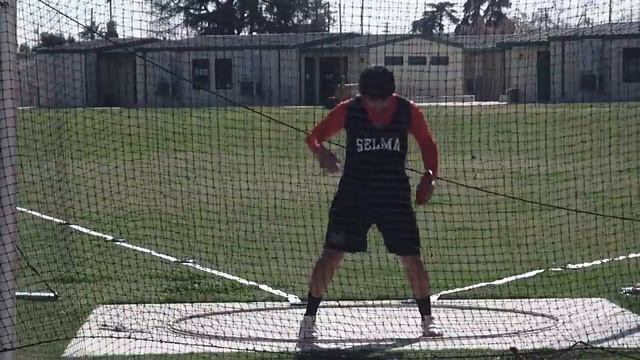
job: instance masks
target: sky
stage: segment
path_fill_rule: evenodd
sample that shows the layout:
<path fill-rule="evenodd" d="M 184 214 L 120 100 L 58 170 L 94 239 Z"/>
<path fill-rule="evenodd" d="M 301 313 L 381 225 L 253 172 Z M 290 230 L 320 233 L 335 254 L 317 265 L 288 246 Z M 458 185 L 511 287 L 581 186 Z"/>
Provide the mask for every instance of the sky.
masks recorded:
<path fill-rule="evenodd" d="M 93 18 L 104 26 L 109 17 L 109 5 L 106 0 L 20 0 L 18 4 L 18 43 L 36 43 L 37 32 L 59 32 L 76 37 L 82 28 L 77 22 L 88 24 L 93 10 Z M 331 32 L 357 32 L 362 30 L 366 33 L 405 33 L 409 31 L 411 22 L 419 17 L 424 10 L 427 2 L 415 0 L 365 0 L 364 5 L 364 20 L 361 24 L 362 0 L 330 0 L 331 8 L 337 21 L 331 28 Z M 508 13 L 518 11 L 530 14 L 541 8 L 549 7 L 551 14 L 558 14 L 563 19 L 575 22 L 582 13 L 587 12 L 596 23 L 608 21 L 609 11 L 609 1 L 613 3 L 613 21 L 633 19 L 640 22 L 640 1 L 632 0 L 512 0 L 512 6 Z M 151 20 L 153 16 L 147 0 L 112 0 L 112 16 L 118 24 L 119 36 L 134 36 L 138 37 L 149 36 L 149 30 L 155 29 Z M 464 0 L 448 0 L 456 4 L 456 8 L 460 14 Z M 178 36 L 189 36 L 183 29 Z"/>
<path fill-rule="evenodd" d="M 385 31 L 388 26 L 390 32 L 406 32 L 410 30 L 411 19 L 419 18 L 421 13 L 425 10 L 426 1 L 406 0 L 390 1 L 386 0 L 381 2 L 373 1 L 366 1 L 373 5 L 365 6 L 364 32 L 376 33 Z M 530 14 L 541 8 L 550 8 L 549 12 L 567 20 L 577 20 L 581 13 L 586 11 L 596 21 L 608 21 L 609 11 L 609 0 L 512 0 L 512 7 L 507 12 L 521 11 Z M 360 18 L 361 0 L 341 0 L 342 5 L 345 9 L 343 16 L 343 30 L 360 32 Z M 629 16 L 633 9 L 637 15 L 633 18 L 640 20 L 640 0 L 612 0 L 613 6 L 613 16 L 614 21 L 622 16 Z M 462 5 L 464 1 L 449 0 L 457 5 L 456 8 L 459 14 L 462 13 Z M 333 4 L 339 1 L 332 1 Z"/>

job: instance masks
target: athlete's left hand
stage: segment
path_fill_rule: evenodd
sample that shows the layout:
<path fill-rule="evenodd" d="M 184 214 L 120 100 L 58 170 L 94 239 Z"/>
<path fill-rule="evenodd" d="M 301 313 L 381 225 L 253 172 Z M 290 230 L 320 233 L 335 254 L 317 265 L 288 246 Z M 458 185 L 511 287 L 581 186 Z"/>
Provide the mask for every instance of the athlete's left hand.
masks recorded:
<path fill-rule="evenodd" d="M 326 171 L 331 174 L 336 174 L 340 172 L 340 163 L 337 156 L 323 146 L 314 151 L 314 155 L 318 160 L 320 167 Z"/>
<path fill-rule="evenodd" d="M 430 199 L 434 191 L 435 178 L 431 172 L 429 171 L 422 177 L 416 191 L 416 204 L 421 205 L 426 204 Z"/>

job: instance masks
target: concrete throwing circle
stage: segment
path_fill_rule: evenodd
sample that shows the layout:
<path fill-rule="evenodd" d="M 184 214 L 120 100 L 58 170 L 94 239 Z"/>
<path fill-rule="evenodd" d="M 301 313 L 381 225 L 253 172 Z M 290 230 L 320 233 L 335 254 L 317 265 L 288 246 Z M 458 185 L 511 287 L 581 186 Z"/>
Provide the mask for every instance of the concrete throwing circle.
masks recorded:
<path fill-rule="evenodd" d="M 350 305 L 327 305 L 320 308 L 316 322 L 318 338 L 313 341 L 326 343 L 383 342 L 406 340 L 415 340 L 421 336 L 421 327 L 417 306 L 408 304 L 386 304 L 373 306 L 369 304 L 352 304 Z M 298 333 L 304 309 L 297 307 L 265 307 L 239 309 L 201 313 L 178 318 L 169 324 L 169 329 L 175 333 L 192 337 L 234 341 L 285 342 L 299 342 Z M 556 326 L 559 320 L 554 316 L 538 312 L 475 306 L 443 306 L 434 306 L 434 313 L 444 333 L 442 339 L 489 338 L 519 335 L 547 330 Z"/>

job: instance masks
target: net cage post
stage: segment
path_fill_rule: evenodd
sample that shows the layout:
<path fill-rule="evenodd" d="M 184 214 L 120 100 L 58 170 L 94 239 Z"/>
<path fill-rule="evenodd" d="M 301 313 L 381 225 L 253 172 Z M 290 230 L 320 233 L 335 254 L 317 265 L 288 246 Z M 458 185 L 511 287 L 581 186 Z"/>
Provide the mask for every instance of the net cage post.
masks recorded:
<path fill-rule="evenodd" d="M 2 246 L 0 253 L 0 360 L 15 359 L 16 335 L 16 276 L 18 264 L 18 259 L 16 246 L 17 236 L 17 185 L 16 181 L 17 157 L 16 111 L 17 107 L 17 45 L 16 22 L 16 0 L 0 0 L 0 81 L 2 94 L 0 112 L 0 168 L 2 172 L 0 176 L 0 197 L 2 213 L 0 217 L 0 234 Z"/>

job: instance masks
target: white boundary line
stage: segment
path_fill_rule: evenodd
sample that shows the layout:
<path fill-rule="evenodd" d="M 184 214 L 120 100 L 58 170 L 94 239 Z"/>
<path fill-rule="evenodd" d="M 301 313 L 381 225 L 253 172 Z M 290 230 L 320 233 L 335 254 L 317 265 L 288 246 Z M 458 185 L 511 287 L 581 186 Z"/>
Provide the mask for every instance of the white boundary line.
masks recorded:
<path fill-rule="evenodd" d="M 17 291 L 15 296 L 19 299 L 40 300 L 56 300 L 58 296 L 56 293 L 47 291 L 37 291 L 33 292 L 25 291 Z"/>
<path fill-rule="evenodd" d="M 261 284 L 241 278 L 237 276 L 199 265 L 194 260 L 183 261 L 172 256 L 160 253 L 150 249 L 130 244 L 123 239 L 91 230 L 78 225 L 71 224 L 63 220 L 48 216 L 35 211 L 17 207 L 18 210 L 46 220 L 69 226 L 71 228 L 89 235 L 100 237 L 117 245 L 161 258 L 170 262 L 175 263 L 218 276 L 241 283 L 241 284 L 256 287 L 266 292 L 285 298 L 292 304 L 299 304 L 302 302 L 300 298 L 293 294 L 289 294 L 283 291 L 272 288 L 265 284 Z M 518 280 L 533 277 L 547 271 L 551 271 L 555 272 L 569 270 L 577 270 L 614 261 L 618 261 L 640 257 L 640 253 L 633 253 L 612 258 L 608 258 L 577 264 L 568 264 L 563 267 L 558 267 L 546 269 L 539 269 L 520 274 L 507 277 L 489 282 L 483 282 L 459 288 L 442 291 L 431 296 L 432 300 L 436 300 L 443 295 L 461 292 L 493 285 L 499 285 Z"/>
<path fill-rule="evenodd" d="M 431 296 L 432 299 L 437 299 L 442 295 L 460 292 L 492 285 L 498 285 L 521 279 L 528 278 L 535 276 L 546 271 L 551 271 L 556 272 L 568 270 L 577 270 L 614 261 L 618 261 L 640 257 L 640 253 L 630 253 L 632 254 L 620 256 L 613 258 L 607 258 L 579 264 L 568 264 L 563 267 L 558 267 L 546 269 L 540 269 L 512 276 L 507 277 L 490 282 L 484 282 L 464 287 L 443 291 Z"/>
<path fill-rule="evenodd" d="M 256 287 L 266 292 L 285 298 L 292 304 L 301 304 L 300 298 L 293 294 L 289 294 L 280 290 L 272 288 L 265 284 L 261 284 L 241 278 L 237 276 L 199 265 L 193 260 L 184 261 L 169 255 L 157 252 L 147 248 L 134 245 L 127 243 L 125 239 L 119 238 L 91 230 L 78 225 L 75 225 L 63 220 L 39 213 L 35 211 L 19 207 L 17 207 L 17 210 L 24 212 L 43 219 L 55 222 L 59 224 L 65 225 L 77 231 L 93 236 L 102 238 L 107 241 L 113 242 L 113 244 L 157 257 L 173 263 L 177 263 L 191 268 L 222 277 L 226 279 L 235 281 L 245 285 Z"/>

